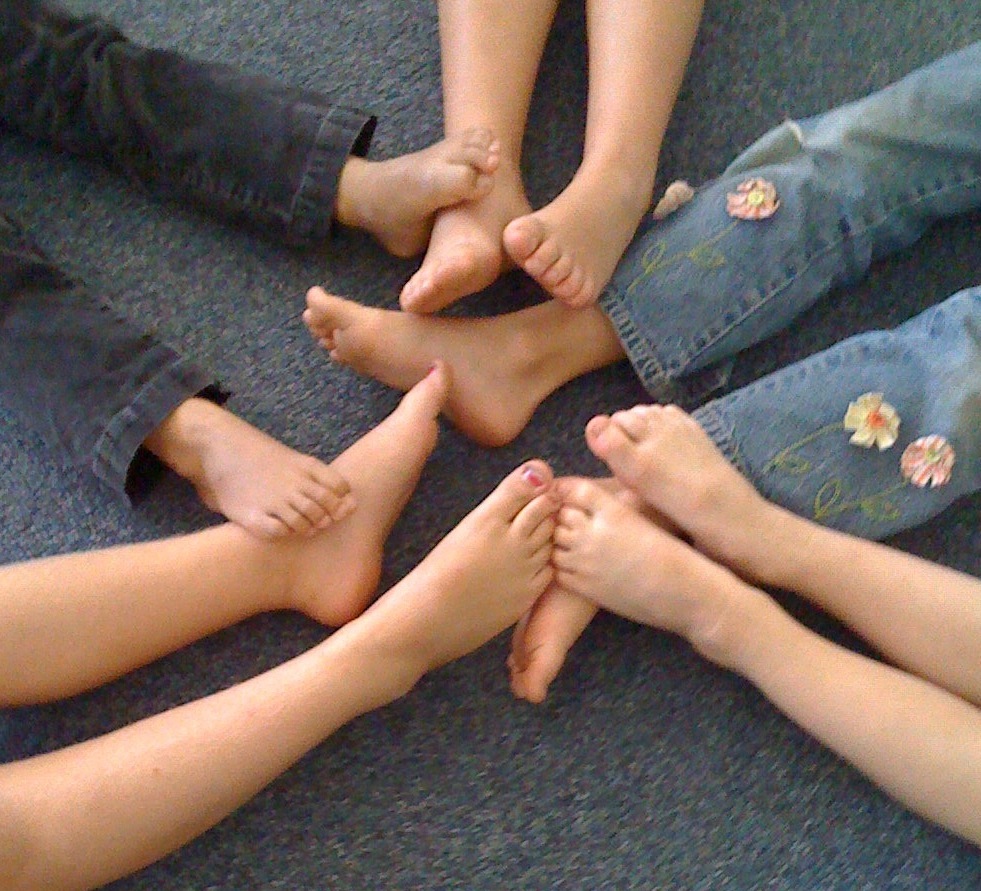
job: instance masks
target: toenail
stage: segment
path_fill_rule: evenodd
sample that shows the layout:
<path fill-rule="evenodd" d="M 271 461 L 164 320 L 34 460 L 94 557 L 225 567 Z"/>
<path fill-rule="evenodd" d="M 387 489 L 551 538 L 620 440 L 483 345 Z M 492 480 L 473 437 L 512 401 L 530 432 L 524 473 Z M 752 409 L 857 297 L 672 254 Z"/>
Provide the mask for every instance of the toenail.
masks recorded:
<path fill-rule="evenodd" d="M 525 468 L 522 474 L 522 478 L 536 488 L 540 488 L 545 485 L 545 479 L 535 468 L 530 466 Z"/>

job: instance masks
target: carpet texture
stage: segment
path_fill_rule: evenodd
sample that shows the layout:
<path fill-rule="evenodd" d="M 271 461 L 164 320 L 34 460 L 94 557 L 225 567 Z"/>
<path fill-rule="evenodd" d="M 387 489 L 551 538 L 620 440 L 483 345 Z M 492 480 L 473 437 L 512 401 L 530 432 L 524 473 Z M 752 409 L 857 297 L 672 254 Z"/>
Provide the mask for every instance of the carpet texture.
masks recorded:
<path fill-rule="evenodd" d="M 908 813 L 784 718 L 745 683 L 706 664 L 678 639 L 603 617 L 581 639 L 545 705 L 536 708 L 511 700 L 505 677 L 506 638 L 428 678 L 409 697 L 342 730 L 230 819 L 168 859 L 112 886 L 119 889 L 498 889 L 973 889 L 981 887 L 979 851 Z M 295 447 L 330 458 L 372 427 L 396 404 L 397 394 L 327 362 L 298 322 L 306 287 L 319 281 L 369 304 L 392 307 L 415 263 L 390 259 L 366 237 L 343 234 L 322 251 L 294 254 L 177 206 L 154 202 L 109 172 L 5 134 L 0 140 L 0 200 L 65 267 L 213 369 L 235 394 L 229 407 Z M 710 2 L 662 157 L 659 181 L 708 179 L 747 143 L 782 119 L 812 114 L 880 87 L 948 51 L 981 38 L 979 0 L 731 0 Z M 369 109 L 381 117 L 372 157 L 386 157 L 424 146 L 440 137 L 441 115 L 435 4 L 369 0 L 72 0 L 71 8 L 107 14 L 135 38 L 271 75 Z M 184 482 L 169 476 L 132 512 L 91 480 L 59 466 L 33 433 L 4 407 L 0 391 L 0 559 L 7 561 L 194 530 L 214 521 Z M 387 549 L 383 588 L 400 578 L 519 460 L 539 454 L 561 473 L 598 471 L 582 442 L 581 429 L 592 414 L 644 400 L 642 389 L 625 363 L 576 381 L 548 400 L 516 443 L 495 452 L 477 448 L 448 427 Z M 88 696 L 6 715 L 8 757 L 47 750 L 109 730 L 250 676 L 321 640 L 324 631 L 299 617 L 276 615 L 235 627 Z M 877 264 L 862 286 L 832 294 L 785 333 L 741 358 L 733 384 L 744 383 L 859 330 L 895 324 L 981 278 L 978 215 L 939 225 L 905 255 Z M 542 66 L 526 145 L 526 176 L 533 203 L 544 203 L 567 183 L 580 155 L 586 78 L 583 3 L 563 1 Z M 981 575 L 981 498 L 973 497 L 894 543 L 928 558 Z M 513 273 L 462 310 L 483 315 L 540 298 L 527 280 Z M 788 600 L 790 610 L 836 640 L 857 645 L 836 623 Z"/>

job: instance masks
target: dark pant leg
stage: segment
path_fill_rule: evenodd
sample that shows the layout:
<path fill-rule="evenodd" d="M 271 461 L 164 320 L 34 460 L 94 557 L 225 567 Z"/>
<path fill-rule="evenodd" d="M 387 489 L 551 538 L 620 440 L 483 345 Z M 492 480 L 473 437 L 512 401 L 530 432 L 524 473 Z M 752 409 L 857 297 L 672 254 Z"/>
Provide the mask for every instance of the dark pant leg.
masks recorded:
<path fill-rule="evenodd" d="M 199 393 L 214 398 L 222 398 L 211 377 L 147 333 L 141 331 L 55 267 L 10 218 L 0 214 L 0 398 L 36 429 L 47 443 L 77 466 L 89 468 L 97 477 L 122 494 L 139 485 L 154 462 L 140 444 L 163 419 L 187 398 Z"/>
<path fill-rule="evenodd" d="M 226 219 L 246 223 L 288 243 L 301 244 L 323 240 L 329 232 L 340 172 L 349 155 L 366 153 L 375 121 L 358 110 L 330 104 L 323 96 L 245 74 L 227 66 L 188 59 L 176 53 L 136 45 L 103 19 L 73 17 L 56 5 L 35 0 L 9 0 L 0 5 L 0 120 L 4 125 L 73 153 L 101 159 L 158 193 L 192 202 Z"/>

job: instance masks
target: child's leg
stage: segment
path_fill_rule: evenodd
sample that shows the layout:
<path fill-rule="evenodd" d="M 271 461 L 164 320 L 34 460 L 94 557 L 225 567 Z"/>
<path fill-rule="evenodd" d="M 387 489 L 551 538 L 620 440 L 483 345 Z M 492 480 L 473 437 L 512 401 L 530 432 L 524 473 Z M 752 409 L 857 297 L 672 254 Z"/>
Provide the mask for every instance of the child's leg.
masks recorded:
<path fill-rule="evenodd" d="M 569 186 L 545 208 L 511 222 L 504 232 L 504 244 L 512 259 L 554 296 L 571 306 L 583 306 L 594 302 L 612 274 L 650 202 L 662 140 L 693 43 L 702 9 L 702 0 L 631 0 L 624 2 L 589 0 L 586 5 L 589 58 L 589 93 L 583 162 Z"/>
<path fill-rule="evenodd" d="M 693 415 L 724 453 L 768 499 L 800 515 L 865 538 L 882 538 L 927 521 L 960 497 L 981 487 L 981 294 L 981 288 L 963 291 L 894 330 L 862 334 L 698 409 Z M 561 665 L 562 656 L 546 638 L 566 646 L 590 621 L 586 611 L 558 600 L 542 606 L 538 618 L 526 626 L 519 652 L 542 649 L 542 662 L 519 663 L 525 677 L 518 687 L 543 693 Z M 700 521 L 715 522 L 714 503 L 726 503 L 739 486 L 734 482 L 687 503 L 686 520 L 681 524 L 706 551 L 749 576 L 760 571 L 745 565 L 740 555 L 757 539 L 766 539 L 770 528 L 745 519 L 734 521 L 735 501 L 724 533 L 700 534 Z M 901 417 L 898 442 L 887 451 L 869 450 L 851 444 L 842 422 L 850 401 L 867 392 L 882 392 Z M 957 457 L 948 484 L 921 490 L 903 478 L 900 456 L 912 442 L 936 432 L 949 441 Z M 702 493 L 706 484 L 697 462 L 685 460 L 691 478 L 690 493 Z M 603 419 L 587 427 L 587 442 L 602 459 L 608 457 L 596 435 Z M 641 490 L 651 503 L 666 511 L 652 484 Z M 626 468 L 619 470 L 622 482 L 635 485 Z"/>
<path fill-rule="evenodd" d="M 183 845 L 240 806 L 343 724 L 408 692 L 424 673 L 479 646 L 514 623 L 544 589 L 552 576 L 549 561 L 557 500 L 550 495 L 551 473 L 542 462 L 529 462 L 508 476 L 422 563 L 366 613 L 311 650 L 259 676 L 218 693 L 70 748 L 0 767 L 0 878 L 5 889 L 93 888 L 143 866 Z M 233 583 L 251 584 L 236 564 L 241 554 L 224 554 Z M 319 562 L 318 577 L 329 584 L 331 565 Z M 399 445 L 412 441 L 411 432 L 403 431 Z"/>
<path fill-rule="evenodd" d="M 981 709 L 920 677 L 847 651 L 798 624 L 765 594 L 666 533 L 588 480 L 561 484 L 562 503 L 555 532 L 556 583 L 628 618 L 683 635 L 707 658 L 746 677 L 778 708 L 911 809 L 981 845 L 981 775 L 977 768 L 977 753 L 981 744 Z M 923 595 L 927 605 L 916 630 L 942 646 L 941 637 L 957 636 L 962 648 L 949 658 L 974 663 L 975 677 L 981 630 L 977 607 L 970 631 L 947 632 L 936 627 L 961 621 L 965 602 L 981 598 L 981 582 L 878 546 L 838 536 L 822 574 L 835 575 L 842 600 L 849 596 L 866 600 L 872 612 L 881 595 L 897 604 L 903 598 L 891 589 L 899 577 L 913 582 L 913 596 Z M 803 539 L 772 547 L 767 559 L 792 563 L 812 544 L 806 533 Z M 688 472 L 670 451 L 661 470 L 684 490 Z M 952 586 L 961 590 L 948 609 L 945 594 Z M 883 626 L 891 620 L 887 610 L 877 619 Z M 862 554 L 858 566 L 841 561 Z M 841 573 L 842 564 L 855 569 L 854 575 Z M 914 652 L 920 646 L 907 638 Z"/>
<path fill-rule="evenodd" d="M 295 608 L 328 625 L 340 625 L 358 615 L 365 607 L 380 577 L 381 547 L 416 483 L 437 436 L 436 419 L 446 395 L 446 372 L 441 366 L 408 394 L 393 414 L 336 459 L 334 465 L 350 482 L 360 507 L 353 515 L 317 536 L 274 543 L 261 541 L 230 524 L 183 537 L 95 552 L 56 557 L 3 567 L 0 574 L 0 698 L 4 705 L 55 699 L 95 686 L 262 610 Z"/>
<path fill-rule="evenodd" d="M 893 662 L 970 701 L 981 705 L 981 661 L 976 657 L 981 628 L 981 581 L 893 549 L 821 527 L 763 499 L 724 457 L 695 419 L 673 406 L 642 406 L 590 422 L 587 435 L 591 449 L 605 460 L 621 482 L 670 517 L 692 540 L 699 550 L 748 579 L 798 593 L 846 623 Z M 673 460 L 678 453 L 685 455 L 684 463 Z"/>
<path fill-rule="evenodd" d="M 470 127 L 488 128 L 500 141 L 499 163 L 491 191 L 484 198 L 439 212 L 425 257 L 419 271 L 408 281 L 401 294 L 401 305 L 409 311 L 433 312 L 490 284 L 501 272 L 506 262 L 500 235 L 508 222 L 530 210 L 521 180 L 520 167 L 521 148 L 530 101 L 540 59 L 558 0 L 531 0 L 518 4 L 505 0 L 439 0 L 439 14 L 442 58 L 445 132 L 449 138 Z"/>
<path fill-rule="evenodd" d="M 927 521 L 963 495 L 981 488 L 981 291 L 980 287 L 960 292 L 895 329 L 860 334 L 700 408 L 693 414 L 730 460 L 740 468 L 766 498 L 805 517 L 866 538 L 879 539 Z M 901 418 L 897 442 L 885 451 L 854 446 L 842 422 L 850 403 L 869 392 L 881 393 Z M 904 478 L 900 459 L 913 442 L 934 433 L 946 438 L 957 456 L 949 482 L 937 487 L 919 488 Z"/>
<path fill-rule="evenodd" d="M 538 405 L 551 393 L 574 378 L 624 358 L 624 354 L 610 322 L 595 306 L 574 311 L 553 300 L 517 312 L 485 319 L 434 317 L 363 306 L 314 288 L 307 293 L 307 307 L 303 317 L 311 333 L 333 358 L 402 391 L 419 381 L 435 358 L 445 358 L 452 370 L 446 414 L 466 435 L 487 446 L 500 446 L 513 440 L 528 422 Z"/>
<path fill-rule="evenodd" d="M 980 42 L 913 73 L 888 88 L 816 118 L 781 125 L 741 155 L 720 179 L 699 190 L 692 202 L 661 222 L 648 222 L 628 250 L 600 301 L 614 325 L 637 372 L 655 399 L 670 391 L 670 381 L 726 358 L 776 332 L 835 285 L 859 279 L 873 259 L 910 244 L 936 219 L 981 206 L 981 46 Z M 774 183 L 780 205 L 772 217 L 756 221 L 734 219 L 727 214 L 727 198 L 742 182 L 758 177 Z"/>

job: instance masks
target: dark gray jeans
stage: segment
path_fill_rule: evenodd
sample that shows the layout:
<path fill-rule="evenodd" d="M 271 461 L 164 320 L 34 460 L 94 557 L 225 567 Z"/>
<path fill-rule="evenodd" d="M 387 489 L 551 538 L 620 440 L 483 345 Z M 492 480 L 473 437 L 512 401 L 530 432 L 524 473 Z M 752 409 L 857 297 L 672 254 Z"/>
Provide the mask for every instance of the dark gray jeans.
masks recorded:
<path fill-rule="evenodd" d="M 357 110 L 330 104 L 324 97 L 217 65 L 134 44 L 103 19 L 73 17 L 53 4 L 28 0 L 7 0 L 0 9 L 0 126 L 76 154 L 99 159 L 154 192 L 178 198 L 291 245 L 315 244 L 329 235 L 340 172 L 349 155 L 366 153 L 375 119 Z M 139 446 L 148 434 L 183 401 L 196 394 L 222 398 L 212 376 L 113 311 L 108 302 L 60 272 L 11 217 L 0 211 L 0 376 L 4 399 L 73 464 L 85 466 L 118 492 L 131 492 L 152 464 Z"/>

